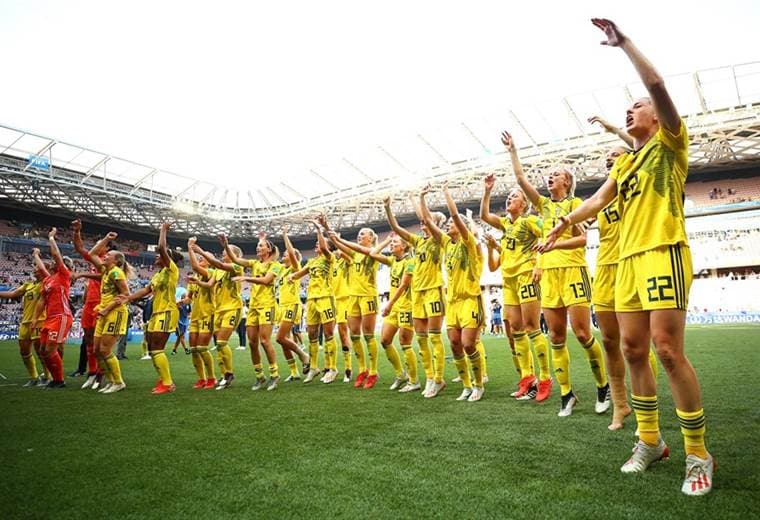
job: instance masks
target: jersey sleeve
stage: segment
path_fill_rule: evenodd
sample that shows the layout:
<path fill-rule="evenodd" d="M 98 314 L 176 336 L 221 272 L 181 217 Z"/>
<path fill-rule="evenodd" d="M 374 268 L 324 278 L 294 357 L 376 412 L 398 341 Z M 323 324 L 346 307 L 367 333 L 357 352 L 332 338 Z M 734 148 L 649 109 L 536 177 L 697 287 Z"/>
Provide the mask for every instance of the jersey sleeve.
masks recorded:
<path fill-rule="evenodd" d="M 470 253 L 474 257 L 480 254 L 480 252 L 478 248 L 478 244 L 477 239 L 473 233 L 469 232 L 465 241 L 465 245 L 467 249 L 468 253 Z"/>
<path fill-rule="evenodd" d="M 122 280 L 126 280 L 126 276 L 124 274 L 123 270 L 119 269 L 121 268 L 115 268 L 117 269 L 113 269 L 109 275 L 110 279 L 114 281 Z"/>
<path fill-rule="evenodd" d="M 539 218 L 535 216 L 530 216 L 527 220 L 530 231 L 537 237 L 542 237 L 543 231 L 543 221 Z"/>
<path fill-rule="evenodd" d="M 679 122 L 679 129 L 677 134 L 673 134 L 663 126 L 660 126 L 656 136 L 671 149 L 677 151 L 685 150 L 688 146 L 688 132 L 682 118 Z"/>
<path fill-rule="evenodd" d="M 414 273 L 414 262 L 412 259 L 408 259 L 404 270 L 405 273 L 410 275 Z"/>
<path fill-rule="evenodd" d="M 275 278 L 279 277 L 283 270 L 283 265 L 278 262 L 271 262 L 271 263 L 267 272 L 270 272 L 274 274 Z"/>
<path fill-rule="evenodd" d="M 543 210 L 543 208 L 546 203 L 550 200 L 547 196 L 539 195 L 538 202 L 536 205 L 536 209 L 540 214 Z"/>
<path fill-rule="evenodd" d="M 441 237 L 441 247 L 443 250 L 447 250 L 446 249 L 451 242 L 451 239 L 447 233 L 443 233 Z"/>
<path fill-rule="evenodd" d="M 409 241 L 408 241 L 411 246 L 416 248 L 421 240 L 420 236 L 415 234 L 411 234 L 410 239 Z"/>

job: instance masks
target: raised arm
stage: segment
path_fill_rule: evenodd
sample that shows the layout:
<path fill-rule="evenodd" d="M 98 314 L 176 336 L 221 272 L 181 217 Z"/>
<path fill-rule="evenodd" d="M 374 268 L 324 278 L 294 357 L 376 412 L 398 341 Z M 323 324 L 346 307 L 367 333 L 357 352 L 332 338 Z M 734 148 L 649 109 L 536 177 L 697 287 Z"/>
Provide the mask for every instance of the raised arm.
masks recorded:
<path fill-rule="evenodd" d="M 342 239 L 335 231 L 329 230 L 329 235 L 330 239 L 339 249 L 345 253 L 350 256 L 355 252 L 361 253 L 365 255 L 370 255 L 371 249 L 360 245 L 356 243 Z"/>
<path fill-rule="evenodd" d="M 223 262 L 219 260 L 212 254 L 203 250 L 196 244 L 194 244 L 194 251 L 204 257 L 209 263 L 209 264 L 215 268 L 224 270 L 228 272 L 235 272 L 235 264 Z"/>
<path fill-rule="evenodd" d="M 74 280 L 81 279 L 100 280 L 102 279 L 102 275 L 98 273 L 84 272 L 73 272 L 70 277 Z"/>
<path fill-rule="evenodd" d="M 299 279 L 306 275 L 309 271 L 308 267 L 305 267 L 300 270 L 288 276 L 288 281 L 291 282 Z"/>
<path fill-rule="evenodd" d="M 386 238 L 381 241 L 378 242 L 370 251 L 370 253 L 374 252 L 375 253 L 379 253 L 383 251 L 390 243 L 392 239 L 392 233 L 391 233 L 386 236 Z"/>
<path fill-rule="evenodd" d="M 152 285 L 148 285 L 131 294 L 127 293 L 123 293 L 116 297 L 117 305 L 128 303 L 139 300 L 147 296 L 152 293 Z"/>
<path fill-rule="evenodd" d="M 386 196 L 383 200 L 384 208 L 388 222 L 392 230 L 402 238 L 406 243 L 411 243 L 412 238 L 412 234 L 398 224 L 397 220 L 391 209 L 391 198 Z M 413 197 L 410 197 L 416 213 L 420 216 L 420 220 L 423 220 L 415 203 Z"/>
<path fill-rule="evenodd" d="M 194 252 L 193 247 L 197 241 L 197 237 L 193 236 L 188 239 L 187 247 L 189 260 L 192 270 L 200 275 L 204 278 L 208 278 L 209 276 L 208 270 L 204 267 L 200 265 Z"/>
<path fill-rule="evenodd" d="M 56 264 L 59 268 L 64 267 L 63 258 L 57 245 L 55 238 L 57 231 L 57 227 L 52 227 L 48 235 L 48 240 L 51 254 Z"/>
<path fill-rule="evenodd" d="M 497 229 L 503 230 L 500 219 L 496 214 L 490 212 L 490 199 L 492 190 L 495 184 L 495 175 L 492 173 L 486 176 L 484 180 L 484 190 L 480 207 L 480 219 Z"/>
<path fill-rule="evenodd" d="M 116 239 L 118 235 L 114 232 L 109 232 L 92 247 L 88 253 L 88 257 L 87 260 L 99 270 L 101 269 L 102 263 L 99 257 L 100 252 L 104 250 L 108 246 L 109 242 Z"/>
<path fill-rule="evenodd" d="M 451 217 L 463 241 L 466 241 L 469 237 L 470 231 L 467 225 L 461 217 L 459 213 L 455 202 L 450 193 L 447 182 L 444 182 L 443 186 L 443 190 L 447 206 Z"/>
<path fill-rule="evenodd" d="M 536 189 L 528 180 L 524 172 L 517 152 L 517 148 L 512 137 L 507 131 L 502 132 L 501 140 L 507 151 L 509 152 L 513 168 L 517 182 L 528 198 L 531 203 L 535 206 L 538 205 L 540 195 Z"/>
<path fill-rule="evenodd" d="M 22 285 L 11 291 L 0 291 L 0 298 L 14 299 L 18 298 L 22 296 L 26 293 L 26 288 Z"/>
<path fill-rule="evenodd" d="M 420 212 L 422 219 L 436 242 L 441 243 L 443 232 L 433 221 L 432 216 L 427 206 L 424 196 L 432 190 L 429 184 L 420 191 L 419 201 L 420 199 Z"/>
<path fill-rule="evenodd" d="M 500 247 L 493 236 L 489 234 L 485 235 L 486 240 L 489 272 L 494 272 L 500 268 L 500 254 L 501 250 Z"/>
<path fill-rule="evenodd" d="M 593 116 L 588 119 L 588 123 L 597 123 L 603 127 L 606 132 L 615 134 L 622 140 L 630 147 L 633 148 L 634 144 L 634 140 L 628 133 L 621 129 L 613 125 L 601 117 L 599 116 Z"/>
<path fill-rule="evenodd" d="M 71 222 L 71 227 L 73 239 L 73 245 L 78 254 L 85 260 L 90 263 L 92 263 L 89 253 L 84 246 L 81 236 L 81 221 L 78 219 Z"/>
<path fill-rule="evenodd" d="M 239 276 L 233 277 L 231 281 L 247 282 L 259 285 L 272 285 L 276 279 L 275 274 L 271 272 L 267 272 L 264 277 Z"/>
<path fill-rule="evenodd" d="M 223 233 L 218 236 L 220 242 L 228 256 L 234 263 L 239 265 L 243 267 L 249 267 L 249 261 L 241 257 L 236 255 L 230 247 L 226 235 Z"/>
<path fill-rule="evenodd" d="M 654 66 L 641 52 L 627 36 L 610 20 L 601 18 L 592 18 L 592 23 L 605 33 L 606 39 L 600 44 L 621 48 L 634 66 L 651 99 L 654 110 L 661 125 L 665 127 L 670 133 L 675 134 L 679 133 L 681 122 L 680 116 L 666 88 L 664 80 Z"/>
<path fill-rule="evenodd" d="M 40 257 L 40 250 L 37 248 L 33 248 L 32 253 L 33 262 L 36 268 L 46 277 L 50 274 L 47 269 L 44 263 Z"/>
<path fill-rule="evenodd" d="M 286 226 L 282 229 L 282 234 L 284 243 L 288 257 L 291 266 L 295 267 L 299 265 L 298 259 L 294 249 L 288 235 L 288 227 Z"/>
<path fill-rule="evenodd" d="M 160 228 L 158 246 L 158 251 L 161 258 L 164 266 L 169 266 L 172 261 L 170 256 L 168 252 L 167 239 L 167 234 L 171 224 L 167 222 L 161 224 Z"/>
<path fill-rule="evenodd" d="M 205 281 L 193 275 L 188 275 L 187 279 L 188 283 L 195 284 L 201 287 L 208 289 L 212 289 L 217 281 L 213 277 L 209 277 L 208 281 Z"/>

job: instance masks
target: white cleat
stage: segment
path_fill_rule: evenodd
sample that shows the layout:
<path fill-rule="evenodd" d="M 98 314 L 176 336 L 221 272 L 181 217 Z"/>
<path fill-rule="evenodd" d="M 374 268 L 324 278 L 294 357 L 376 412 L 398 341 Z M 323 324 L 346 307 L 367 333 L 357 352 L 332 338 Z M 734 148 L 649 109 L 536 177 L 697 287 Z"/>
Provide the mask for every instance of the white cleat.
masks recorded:
<path fill-rule="evenodd" d="M 611 405 L 611 397 L 609 385 L 608 384 L 603 387 L 597 389 L 597 400 L 595 404 L 595 412 L 598 414 L 603 414 L 608 411 Z"/>
<path fill-rule="evenodd" d="M 257 378 L 256 382 L 254 384 L 251 388 L 252 391 L 257 391 L 261 389 L 266 387 L 266 379 L 262 377 L 263 378 Z"/>
<path fill-rule="evenodd" d="M 310 369 L 304 380 L 304 383 L 308 383 L 312 382 L 315 377 L 320 374 L 319 370 L 315 369 Z"/>
<path fill-rule="evenodd" d="M 456 398 L 456 401 L 467 401 L 473 393 L 473 389 L 471 388 L 465 388 L 467 387 L 463 388 L 462 392 L 459 397 Z"/>
<path fill-rule="evenodd" d="M 238 346 L 235 350 L 242 351 L 246 350 L 246 347 L 244 346 Z"/>
<path fill-rule="evenodd" d="M 280 378 L 279 376 L 275 377 L 271 377 L 269 381 L 269 383 L 266 389 L 268 391 L 273 391 L 277 389 L 279 384 Z"/>
<path fill-rule="evenodd" d="M 108 393 L 109 390 L 113 385 L 114 387 L 113 383 L 108 383 L 103 387 L 98 390 L 99 393 Z"/>
<path fill-rule="evenodd" d="M 660 439 L 658 446 L 651 446 L 640 440 L 634 446 L 632 455 L 626 463 L 621 468 L 621 472 L 626 473 L 639 473 L 644 471 L 653 463 L 661 460 L 665 460 L 669 458 L 669 449 L 662 439 Z"/>
<path fill-rule="evenodd" d="M 571 415 L 574 407 L 578 402 L 577 398 L 571 390 L 569 393 L 561 397 L 561 407 L 558 413 L 558 417 L 567 417 Z"/>
<path fill-rule="evenodd" d="M 681 489 L 684 494 L 691 496 L 699 496 L 707 494 L 711 491 L 713 482 L 713 474 L 715 465 L 713 457 L 709 453 L 707 459 L 700 458 L 695 455 L 691 454 L 686 457 L 686 475 Z"/>
<path fill-rule="evenodd" d="M 481 400 L 483 396 L 484 392 L 484 388 L 480 387 L 474 386 L 471 394 L 468 400 L 468 402 L 475 402 Z"/>
<path fill-rule="evenodd" d="M 143 356 L 139 359 L 142 360 L 151 360 L 151 358 L 149 354 L 147 354 Z"/>
<path fill-rule="evenodd" d="M 447 386 L 444 380 L 439 383 L 434 382 L 429 393 L 424 397 L 428 398 L 432 398 L 437 397 Z"/>
<path fill-rule="evenodd" d="M 81 389 L 87 389 L 91 387 L 95 383 L 97 375 L 90 375 L 81 387 Z"/>
<path fill-rule="evenodd" d="M 485 384 L 489 382 L 489 377 L 486 375 L 484 375 L 483 378 L 483 384 Z"/>
<path fill-rule="evenodd" d="M 432 390 L 433 386 L 435 385 L 435 381 L 432 379 L 427 379 L 426 382 L 424 389 L 422 392 L 423 397 L 428 397 L 428 395 Z"/>
<path fill-rule="evenodd" d="M 110 394 L 118 392 L 125 389 L 127 385 L 123 382 L 119 383 L 116 383 L 109 386 L 107 388 L 103 393 L 106 394 Z"/>
<path fill-rule="evenodd" d="M 400 377 L 395 377 L 392 384 L 391 384 L 389 388 L 392 392 L 393 391 L 397 390 L 403 387 L 406 382 L 408 381 L 408 377 L 405 373 L 399 378 Z"/>
<path fill-rule="evenodd" d="M 94 390 L 98 390 L 100 388 L 101 382 L 102 381 L 98 381 L 97 377 L 97 375 L 95 380 L 90 387 L 90 389 Z"/>
<path fill-rule="evenodd" d="M 457 376 L 451 379 L 452 384 L 453 383 L 460 383 L 462 382 L 462 378 L 459 376 Z"/>
<path fill-rule="evenodd" d="M 290 382 L 300 380 L 300 376 L 296 374 L 296 375 L 291 374 L 283 381 L 288 382 Z"/>
<path fill-rule="evenodd" d="M 400 392 L 398 393 L 407 393 L 415 391 L 419 391 L 421 387 L 419 383 L 408 383 L 398 391 Z"/>
<path fill-rule="evenodd" d="M 330 384 L 334 382 L 337 376 L 338 372 L 334 370 L 329 370 L 322 379 L 323 384 Z"/>

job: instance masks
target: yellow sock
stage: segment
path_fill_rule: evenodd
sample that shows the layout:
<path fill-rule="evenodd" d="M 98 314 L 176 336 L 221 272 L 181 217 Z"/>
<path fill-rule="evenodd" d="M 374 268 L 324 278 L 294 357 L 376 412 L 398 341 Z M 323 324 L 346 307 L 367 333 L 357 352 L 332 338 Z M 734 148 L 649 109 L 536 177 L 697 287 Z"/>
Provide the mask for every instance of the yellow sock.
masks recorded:
<path fill-rule="evenodd" d="M 196 347 L 191 347 L 191 352 L 192 362 L 199 380 L 205 380 L 205 367 L 203 362 L 201 356 Z"/>
<path fill-rule="evenodd" d="M 402 377 L 404 371 L 399 354 L 392 342 L 391 344 L 383 346 L 387 358 L 393 368 L 395 373 L 395 377 L 400 378 Z"/>
<path fill-rule="evenodd" d="M 569 353 L 565 344 L 551 344 L 555 378 L 560 385 L 561 395 L 566 395 L 573 389 L 570 382 Z"/>
<path fill-rule="evenodd" d="M 231 375 L 234 371 L 233 366 L 233 354 L 231 349 L 227 343 L 227 341 L 223 341 L 218 343 L 218 349 L 223 361 L 225 374 L 230 373 Z"/>
<path fill-rule="evenodd" d="M 418 380 L 417 359 L 414 351 L 412 345 L 402 345 L 401 347 L 403 352 L 406 366 L 407 374 L 409 379 L 409 383 L 413 384 L 417 384 Z"/>
<path fill-rule="evenodd" d="M 144 356 L 148 355 L 148 346 L 147 339 L 144 337 L 142 342 L 141 345 L 142 356 L 144 357 Z"/>
<path fill-rule="evenodd" d="M 427 333 L 417 334 L 417 338 L 419 347 L 419 352 L 422 359 L 423 368 L 427 379 L 433 379 L 434 375 L 432 356 L 432 352 Z"/>
<path fill-rule="evenodd" d="M 324 347 L 325 355 L 325 365 L 326 369 L 331 370 L 337 370 L 337 352 L 336 354 L 337 344 L 336 339 L 334 335 L 329 338 L 325 337 Z"/>
<path fill-rule="evenodd" d="M 279 376 L 279 371 L 278 362 L 277 364 L 276 362 L 269 365 L 269 370 L 270 378 L 278 378 Z"/>
<path fill-rule="evenodd" d="M 537 361 L 539 368 L 539 378 L 541 381 L 551 379 L 551 375 L 549 363 L 549 352 L 547 339 L 539 329 L 527 333 L 528 337 L 534 348 L 536 353 Z"/>
<path fill-rule="evenodd" d="M 287 359 L 287 362 L 289 369 L 290 376 L 295 377 L 299 376 L 298 372 L 298 368 L 297 367 L 295 358 L 289 358 L 291 359 Z"/>
<path fill-rule="evenodd" d="M 440 383 L 444 381 L 445 367 L 445 351 L 443 342 L 441 332 L 437 330 L 429 330 L 428 333 L 433 352 L 433 356 L 434 378 L 436 383 Z"/>
<path fill-rule="evenodd" d="M 108 367 L 109 371 L 112 374 L 113 382 L 120 385 L 123 381 L 121 373 L 119 360 L 117 358 L 112 352 L 105 360 L 105 362 Z"/>
<path fill-rule="evenodd" d="M 343 360 L 344 366 L 344 370 L 352 371 L 352 362 L 351 353 L 349 348 L 343 345 L 342 350 Z"/>
<path fill-rule="evenodd" d="M 655 352 L 653 351 L 655 350 L 650 347 L 649 354 L 649 361 L 655 380 L 657 379 L 659 371 L 659 367 L 657 362 L 657 358 Z"/>
<path fill-rule="evenodd" d="M 169 386 L 173 384 L 173 381 L 171 376 L 168 358 L 163 350 L 153 351 L 149 352 L 153 360 L 154 366 L 162 381 L 165 386 Z"/>
<path fill-rule="evenodd" d="M 481 360 L 482 370 L 482 374 L 483 378 L 487 378 L 487 356 L 486 352 L 485 347 L 481 339 L 478 339 L 476 346 L 477 349 L 480 354 Z"/>
<path fill-rule="evenodd" d="M 705 418 L 703 409 L 693 412 L 685 412 L 677 409 L 676 411 L 684 438 L 684 445 L 686 456 L 692 454 L 705 460 L 708 455 L 705 445 L 704 437 L 705 433 Z"/>
<path fill-rule="evenodd" d="M 216 380 L 214 364 L 214 360 L 211 354 L 208 350 L 208 347 L 198 347 L 198 351 L 202 361 L 204 365 L 206 377 L 207 380 Z"/>
<path fill-rule="evenodd" d="M 358 363 L 358 369 L 360 373 L 367 371 L 366 351 L 365 351 L 361 336 L 356 336 L 352 335 L 351 338 L 352 347 L 355 353 Z"/>
<path fill-rule="evenodd" d="M 309 346 L 310 364 L 311 370 L 319 370 L 319 344 L 317 339 L 308 339 Z"/>
<path fill-rule="evenodd" d="M 257 380 L 264 379 L 264 375 L 263 364 L 261 363 L 257 363 L 253 365 L 254 368 L 255 376 Z"/>
<path fill-rule="evenodd" d="M 638 396 L 631 394 L 632 406 L 636 416 L 638 425 L 639 437 L 640 440 L 652 446 L 657 446 L 660 439 L 658 405 L 657 396 Z"/>
<path fill-rule="evenodd" d="M 518 376 L 522 377 L 521 361 L 519 355 L 515 352 L 511 352 L 511 356 L 513 363 L 515 369 Z"/>
<path fill-rule="evenodd" d="M 513 334 L 516 355 L 519 363 L 521 379 L 535 374 L 533 374 L 530 350 L 530 343 L 526 333 L 522 331 L 514 331 Z"/>
<path fill-rule="evenodd" d="M 466 388 L 472 388 L 472 385 L 466 359 L 464 355 L 460 357 L 454 357 L 454 362 L 463 385 Z"/>
<path fill-rule="evenodd" d="M 22 355 L 22 360 L 27 370 L 30 379 L 37 379 L 39 376 L 36 365 L 36 362 L 33 355 L 30 353 L 27 355 Z"/>
<path fill-rule="evenodd" d="M 40 363 L 43 368 L 43 372 L 46 379 L 48 380 L 52 380 L 52 375 L 44 362 L 44 360 L 38 355 Z"/>
<path fill-rule="evenodd" d="M 592 336 L 592 338 L 586 345 L 582 345 L 588 362 L 593 374 L 598 388 L 602 388 L 608 384 L 604 358 L 602 347 L 597 339 Z"/>
<path fill-rule="evenodd" d="M 224 362 L 224 358 L 222 355 L 221 351 L 217 345 L 216 356 L 216 361 L 219 367 L 220 373 L 222 378 L 227 372 L 226 367 Z"/>
<path fill-rule="evenodd" d="M 473 354 L 466 354 L 472 369 L 474 382 L 474 385 L 481 388 L 483 387 L 483 369 L 482 365 L 483 359 L 480 353 L 476 350 Z"/>
<path fill-rule="evenodd" d="M 378 345 L 376 339 L 374 335 L 365 335 L 364 339 L 366 343 L 369 361 L 369 375 L 377 375 L 378 371 Z"/>

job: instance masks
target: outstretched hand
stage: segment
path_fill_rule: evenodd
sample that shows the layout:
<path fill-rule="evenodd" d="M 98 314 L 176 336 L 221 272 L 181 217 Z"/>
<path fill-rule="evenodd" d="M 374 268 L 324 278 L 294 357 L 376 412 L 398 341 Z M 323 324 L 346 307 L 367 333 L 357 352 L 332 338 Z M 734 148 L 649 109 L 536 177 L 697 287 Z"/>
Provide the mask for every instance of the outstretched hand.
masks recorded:
<path fill-rule="evenodd" d="M 596 123 L 602 126 L 606 132 L 614 133 L 616 129 L 614 125 L 613 125 L 603 118 L 599 116 L 593 116 L 588 118 L 588 122 L 592 124 Z"/>
<path fill-rule="evenodd" d="M 80 232 L 82 227 L 81 220 L 77 219 L 71 222 L 71 230 L 74 232 Z"/>
<path fill-rule="evenodd" d="M 115 232 L 109 232 L 106 234 L 106 238 L 111 241 L 115 240 L 118 236 L 119 235 Z"/>
<path fill-rule="evenodd" d="M 57 233 L 57 229 L 56 227 L 52 227 L 48 234 L 48 239 L 55 239 L 56 233 Z"/>
<path fill-rule="evenodd" d="M 501 141 L 504 146 L 509 153 L 513 152 L 515 148 L 513 139 L 511 135 L 507 131 L 503 131 L 501 135 Z"/>
<path fill-rule="evenodd" d="M 565 231 L 570 224 L 568 217 L 561 217 L 557 224 L 547 235 L 543 243 L 538 245 L 538 252 L 544 253 L 552 250 L 556 244 L 556 242 L 564 231 Z"/>
<path fill-rule="evenodd" d="M 493 173 L 488 173 L 484 179 L 484 183 L 485 189 L 490 190 L 488 191 L 492 190 L 495 185 L 495 174 Z"/>
<path fill-rule="evenodd" d="M 602 18 L 592 18 L 591 20 L 594 25 L 604 32 L 607 39 L 600 42 L 601 45 L 611 46 L 616 47 L 622 45 L 627 38 L 620 30 L 615 23 L 610 20 Z"/>
<path fill-rule="evenodd" d="M 228 244 L 228 240 L 225 234 L 224 233 L 220 233 L 218 236 L 219 241 L 222 246 L 226 246 Z"/>

